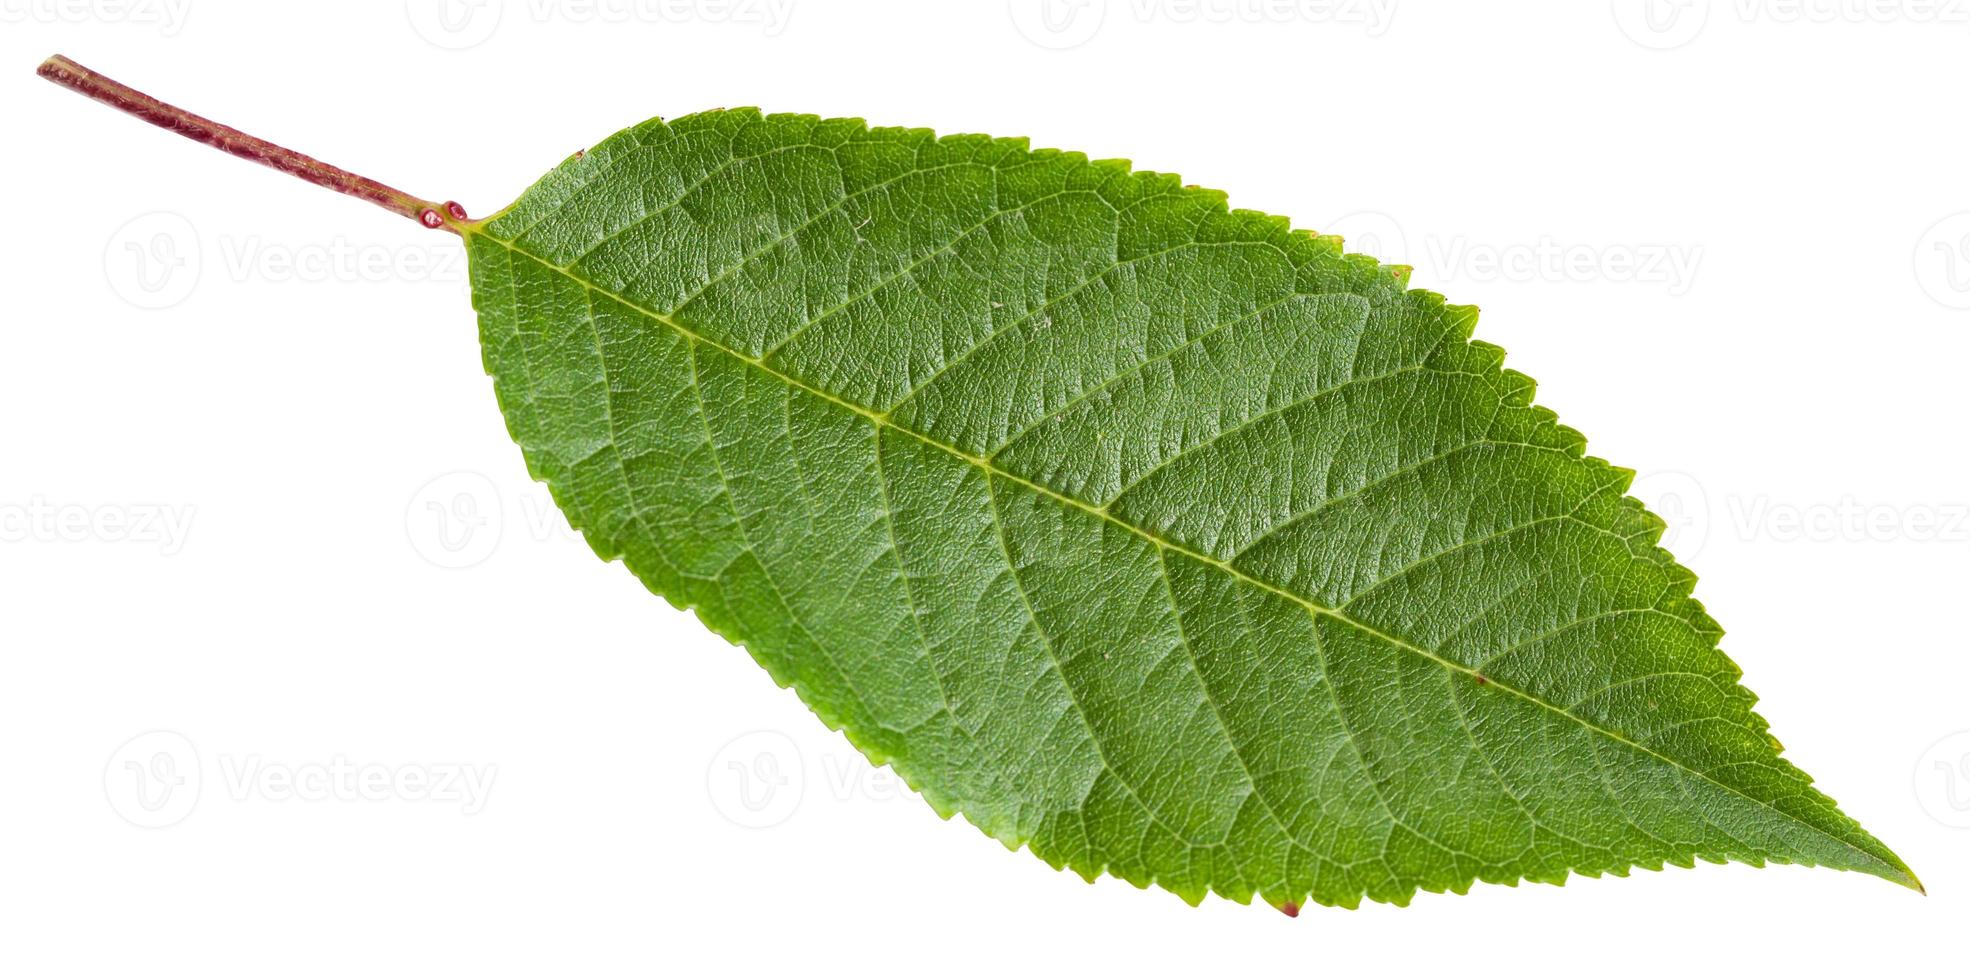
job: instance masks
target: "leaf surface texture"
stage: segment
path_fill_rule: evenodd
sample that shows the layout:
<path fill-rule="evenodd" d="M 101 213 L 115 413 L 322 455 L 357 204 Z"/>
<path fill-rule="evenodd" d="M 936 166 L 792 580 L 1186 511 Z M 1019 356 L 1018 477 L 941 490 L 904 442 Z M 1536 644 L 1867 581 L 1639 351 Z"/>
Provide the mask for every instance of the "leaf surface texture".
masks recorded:
<path fill-rule="evenodd" d="M 892 766 L 938 810 L 1091 878 L 1105 872 L 1197 901 L 1208 893 L 1275 904 L 1407 902 L 1415 892 L 1734 859 L 1855 868 L 1914 886 L 1907 868 L 1781 758 L 1683 569 L 1655 544 L 1663 524 L 1623 494 L 1632 474 L 1584 454 L 1584 438 L 1532 403 L 1533 384 L 1471 335 L 1476 311 L 1406 287 L 1406 274 L 1165 175 L 998 139 L 733 110 L 641 124 L 552 171 L 510 208 L 467 232 L 485 359 L 512 435 L 591 546 L 738 644 L 872 759 Z"/>

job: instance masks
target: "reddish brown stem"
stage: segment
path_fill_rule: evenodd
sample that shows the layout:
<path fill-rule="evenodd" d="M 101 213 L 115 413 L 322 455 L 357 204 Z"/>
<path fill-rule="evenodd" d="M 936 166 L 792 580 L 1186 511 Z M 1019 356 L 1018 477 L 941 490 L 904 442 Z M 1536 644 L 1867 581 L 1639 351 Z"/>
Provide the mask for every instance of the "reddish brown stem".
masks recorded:
<path fill-rule="evenodd" d="M 397 189 L 184 110 L 86 68 L 61 55 L 51 56 L 38 67 L 37 75 L 182 136 L 353 197 L 362 199 L 430 227 L 459 232 L 459 224 L 466 220 L 465 210 L 454 202 L 439 203 L 420 199 Z"/>

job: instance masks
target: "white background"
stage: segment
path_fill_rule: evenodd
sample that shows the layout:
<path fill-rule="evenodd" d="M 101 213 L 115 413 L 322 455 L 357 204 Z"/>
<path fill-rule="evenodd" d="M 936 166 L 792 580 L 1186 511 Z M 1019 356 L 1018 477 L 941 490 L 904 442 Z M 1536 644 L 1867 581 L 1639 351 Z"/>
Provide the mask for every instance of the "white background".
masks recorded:
<path fill-rule="evenodd" d="M 954 3 L 478 1 L 308 4 L 207 0 L 0 0 L 6 233 L 0 236 L 0 775 L 0 974 L 87 975 L 883 975 L 1268 975 L 1766 972 L 1961 974 L 1970 898 L 1970 666 L 1962 612 L 1970 573 L 1970 463 L 1963 438 L 1970 335 L 1970 210 L 1963 108 L 1970 0 L 1921 9 L 1743 0 L 1725 4 L 1342 2 L 1338 6 L 1137 0 Z M 1719 866 L 1418 898 L 1410 909 L 1276 911 L 1080 880 L 934 816 L 729 647 L 570 536 L 507 438 L 481 365 L 455 239 L 146 127 L 33 78 L 33 66 L 55 50 L 183 105 L 417 193 L 491 213 L 567 154 L 647 116 L 742 104 L 1013 136 L 1166 170 L 1417 268 L 1414 281 L 1485 309 L 1479 328 L 1599 454 L 1643 473 L 1636 490 L 1656 504 L 1789 755 L 1926 880 L 1929 898 L 1854 873 Z"/>

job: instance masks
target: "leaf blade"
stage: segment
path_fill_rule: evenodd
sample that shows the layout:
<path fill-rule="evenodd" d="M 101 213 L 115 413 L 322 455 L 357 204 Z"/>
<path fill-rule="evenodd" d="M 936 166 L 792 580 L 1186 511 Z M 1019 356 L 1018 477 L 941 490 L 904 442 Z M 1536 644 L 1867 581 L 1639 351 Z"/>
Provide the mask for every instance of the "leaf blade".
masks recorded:
<path fill-rule="evenodd" d="M 590 543 L 739 644 L 874 759 L 889 762 L 937 808 L 1076 871 L 1272 903 L 1406 901 L 1416 890 L 1733 857 L 1855 867 L 1915 886 L 1904 865 L 1778 757 L 1679 566 L 1652 544 L 1661 524 L 1621 495 L 1629 474 L 1583 455 L 1584 440 L 1531 403 L 1531 384 L 1469 335 L 1475 313 L 1412 290 L 1386 268 L 1162 176 L 999 141 L 737 111 L 643 124 L 560 169 L 469 238 L 486 355 L 516 440 Z"/>

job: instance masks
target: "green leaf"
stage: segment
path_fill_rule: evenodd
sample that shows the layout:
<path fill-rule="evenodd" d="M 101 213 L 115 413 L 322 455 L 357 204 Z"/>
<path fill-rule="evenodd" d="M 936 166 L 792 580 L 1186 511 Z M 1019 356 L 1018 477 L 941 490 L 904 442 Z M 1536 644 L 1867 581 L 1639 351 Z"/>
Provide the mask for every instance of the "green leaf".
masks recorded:
<path fill-rule="evenodd" d="M 1208 893 L 1281 905 L 1408 901 L 1415 892 L 1728 860 L 1853 868 L 1919 888 L 1906 866 L 1783 759 L 1681 568 L 1655 544 L 1663 524 L 1623 494 L 1632 473 L 1583 454 L 1583 437 L 1531 403 L 1534 384 L 1470 335 L 1477 313 L 1406 285 L 1406 274 L 1167 176 L 1010 141 L 735 110 L 643 123 L 564 163 L 493 220 L 465 228 L 486 362 L 513 437 L 591 546 L 751 654 L 875 762 L 889 764 L 938 810 L 1090 878 L 1105 872 L 1197 901 Z"/>

